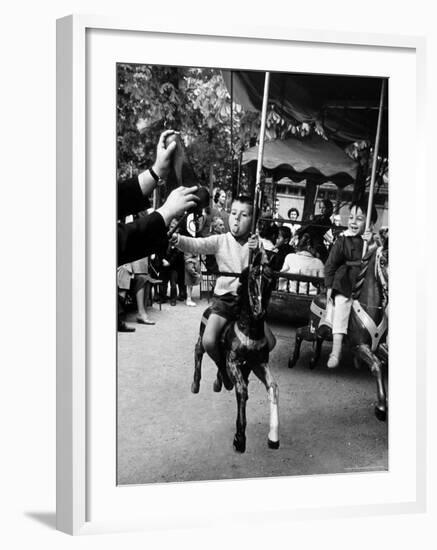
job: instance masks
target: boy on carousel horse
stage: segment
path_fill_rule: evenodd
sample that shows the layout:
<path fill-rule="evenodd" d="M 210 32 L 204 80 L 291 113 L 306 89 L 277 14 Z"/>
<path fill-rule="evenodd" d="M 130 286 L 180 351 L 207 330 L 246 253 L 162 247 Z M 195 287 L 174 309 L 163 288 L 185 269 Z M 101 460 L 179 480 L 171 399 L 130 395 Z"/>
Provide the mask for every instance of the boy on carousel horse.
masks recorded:
<path fill-rule="evenodd" d="M 237 291 L 239 284 L 239 275 L 249 264 L 249 249 L 256 250 L 258 246 L 258 237 L 250 234 L 251 230 L 253 210 L 252 202 L 249 197 L 241 195 L 233 199 L 229 220 L 230 232 L 214 235 L 203 238 L 194 238 L 174 234 L 171 243 L 184 252 L 199 254 L 214 255 L 220 272 L 233 274 L 224 276 L 218 275 L 215 287 L 211 312 L 203 335 L 202 344 L 209 356 L 220 366 L 224 365 L 225 358 L 221 356 L 218 343 L 220 335 L 226 323 L 235 320 L 239 312 Z M 275 345 L 276 341 L 269 327 L 265 323 L 265 334 L 270 352 Z M 227 390 L 232 388 L 231 382 L 224 377 L 223 382 Z"/>
<path fill-rule="evenodd" d="M 351 204 L 347 230 L 337 238 L 329 254 L 325 267 L 325 285 L 327 289 L 327 301 L 326 316 L 322 319 L 321 324 L 332 324 L 333 346 L 327 364 L 330 369 L 338 366 L 341 358 L 343 338 L 347 332 L 350 313 L 353 301 L 353 290 L 360 272 L 364 243 L 367 242 L 368 250 L 377 247 L 373 239 L 373 225 L 377 219 L 376 209 L 372 206 L 371 217 L 371 225 L 366 232 L 366 219 L 368 206 L 364 199 Z"/>

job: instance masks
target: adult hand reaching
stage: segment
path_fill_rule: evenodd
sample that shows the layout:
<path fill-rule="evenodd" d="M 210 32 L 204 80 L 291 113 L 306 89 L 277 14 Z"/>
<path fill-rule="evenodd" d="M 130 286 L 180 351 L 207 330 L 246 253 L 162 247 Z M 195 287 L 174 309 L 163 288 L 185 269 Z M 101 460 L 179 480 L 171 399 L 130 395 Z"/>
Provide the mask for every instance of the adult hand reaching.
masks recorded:
<path fill-rule="evenodd" d="M 152 168 L 157 175 L 162 178 L 166 177 L 170 168 L 172 156 L 177 146 L 175 137 L 180 134 L 173 130 L 166 130 L 161 134 L 157 145 L 155 162 Z"/>
<path fill-rule="evenodd" d="M 198 188 L 197 186 L 189 187 L 180 186 L 172 191 L 163 205 L 159 208 L 157 210 L 163 218 L 166 225 L 168 226 L 171 220 L 175 217 L 195 207 L 199 200 L 195 193 Z"/>

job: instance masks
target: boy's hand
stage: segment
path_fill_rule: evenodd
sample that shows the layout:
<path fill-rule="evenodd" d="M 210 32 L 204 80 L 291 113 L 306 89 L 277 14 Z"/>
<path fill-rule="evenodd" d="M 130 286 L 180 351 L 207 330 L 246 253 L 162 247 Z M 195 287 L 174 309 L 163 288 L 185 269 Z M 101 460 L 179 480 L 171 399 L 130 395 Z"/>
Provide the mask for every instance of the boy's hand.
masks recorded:
<path fill-rule="evenodd" d="M 163 259 L 162 262 L 163 267 L 169 267 L 170 264 L 169 263 L 166 259 Z"/>
<path fill-rule="evenodd" d="M 169 245 L 173 247 L 176 247 L 178 243 L 179 239 L 179 235 L 178 233 L 174 233 L 170 238 L 169 241 Z"/>
<path fill-rule="evenodd" d="M 258 235 L 254 234 L 256 235 L 250 235 L 248 239 L 248 243 L 249 249 L 254 250 L 256 250 L 259 246 L 259 242 Z"/>
<path fill-rule="evenodd" d="M 367 242 L 369 244 L 373 242 L 373 232 L 370 230 L 368 230 L 364 232 L 362 236 L 363 240 Z"/>

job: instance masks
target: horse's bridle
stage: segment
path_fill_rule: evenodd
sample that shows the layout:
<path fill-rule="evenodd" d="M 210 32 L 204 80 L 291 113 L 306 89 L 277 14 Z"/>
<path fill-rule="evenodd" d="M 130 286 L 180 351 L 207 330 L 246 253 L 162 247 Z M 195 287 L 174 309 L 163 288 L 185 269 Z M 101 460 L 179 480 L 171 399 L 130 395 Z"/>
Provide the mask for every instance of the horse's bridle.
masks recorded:
<path fill-rule="evenodd" d="M 383 298 L 382 303 L 382 308 L 385 309 L 388 303 L 388 279 L 385 275 L 382 265 L 383 258 L 385 262 L 384 251 L 383 247 L 378 247 L 376 252 L 375 265 L 375 277 L 381 289 Z"/>
<path fill-rule="evenodd" d="M 257 288 L 257 294 L 259 294 L 259 303 L 261 310 L 261 314 L 263 307 L 263 294 L 264 296 L 263 280 L 270 284 L 273 278 L 273 272 L 270 267 L 261 263 L 260 265 L 251 267 L 251 272 L 249 273 L 248 288 L 249 299 L 252 311 L 255 311 L 254 297 L 251 291 L 251 279 L 255 280 Z M 256 273 L 252 272 L 256 269 Z"/>

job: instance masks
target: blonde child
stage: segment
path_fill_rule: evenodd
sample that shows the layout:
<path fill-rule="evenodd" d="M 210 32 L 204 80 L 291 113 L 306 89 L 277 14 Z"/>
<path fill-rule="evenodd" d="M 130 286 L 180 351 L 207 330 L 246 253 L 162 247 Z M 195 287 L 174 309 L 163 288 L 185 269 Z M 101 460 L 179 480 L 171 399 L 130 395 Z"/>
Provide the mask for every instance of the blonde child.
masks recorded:
<path fill-rule="evenodd" d="M 348 229 L 335 241 L 325 265 L 325 283 L 328 301 L 326 317 L 332 319 L 333 346 L 327 365 L 330 369 L 338 366 L 341 357 L 343 337 L 347 332 L 350 312 L 353 300 L 352 294 L 361 266 L 361 261 L 363 253 L 364 241 L 370 246 L 374 247 L 372 230 L 377 218 L 376 210 L 372 207 L 371 218 L 371 224 L 369 230 L 365 231 L 368 204 L 363 200 L 351 204 L 348 222 Z"/>

